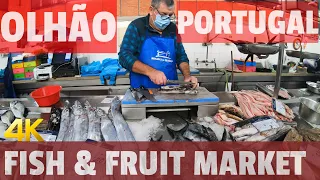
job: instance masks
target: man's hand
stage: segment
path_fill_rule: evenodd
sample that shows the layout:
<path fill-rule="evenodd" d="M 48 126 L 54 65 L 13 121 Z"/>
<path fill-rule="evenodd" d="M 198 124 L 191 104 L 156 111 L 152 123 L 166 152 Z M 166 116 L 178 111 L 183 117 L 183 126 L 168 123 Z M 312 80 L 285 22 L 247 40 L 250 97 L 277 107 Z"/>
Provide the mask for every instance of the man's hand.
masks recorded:
<path fill-rule="evenodd" d="M 187 76 L 189 77 L 185 77 L 184 80 L 186 82 L 192 82 L 193 84 L 193 88 L 199 87 L 198 86 L 198 81 L 196 77 L 192 76 Z"/>
<path fill-rule="evenodd" d="M 148 76 L 152 82 L 158 85 L 166 85 L 167 79 L 164 73 L 160 71 L 156 70 L 155 70 L 151 72 Z"/>

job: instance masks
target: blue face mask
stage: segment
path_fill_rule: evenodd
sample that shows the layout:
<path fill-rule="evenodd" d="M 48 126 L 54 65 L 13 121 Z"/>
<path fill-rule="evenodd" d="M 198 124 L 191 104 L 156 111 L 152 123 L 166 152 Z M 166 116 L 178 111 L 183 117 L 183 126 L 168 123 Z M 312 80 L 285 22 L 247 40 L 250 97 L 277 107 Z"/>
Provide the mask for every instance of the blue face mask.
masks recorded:
<path fill-rule="evenodd" d="M 157 13 L 156 18 L 154 23 L 157 28 L 161 30 L 163 30 L 169 25 L 171 21 L 169 16 L 168 15 L 164 16 L 162 16 L 158 14 Z"/>

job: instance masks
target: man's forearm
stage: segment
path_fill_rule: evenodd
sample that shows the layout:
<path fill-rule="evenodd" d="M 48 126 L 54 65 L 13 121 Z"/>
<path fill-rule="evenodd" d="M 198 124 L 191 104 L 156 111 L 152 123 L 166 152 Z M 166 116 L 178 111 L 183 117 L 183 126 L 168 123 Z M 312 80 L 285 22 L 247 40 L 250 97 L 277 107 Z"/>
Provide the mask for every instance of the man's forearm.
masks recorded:
<path fill-rule="evenodd" d="M 180 66 L 180 71 L 181 71 L 184 77 L 185 78 L 190 77 L 190 67 L 188 63 L 186 62 L 182 62 L 181 64 L 180 62 L 179 68 Z"/>
<path fill-rule="evenodd" d="M 148 76 L 155 71 L 155 69 L 145 64 L 138 60 L 136 61 L 135 61 L 132 67 L 132 71 L 136 73 L 142 74 Z"/>

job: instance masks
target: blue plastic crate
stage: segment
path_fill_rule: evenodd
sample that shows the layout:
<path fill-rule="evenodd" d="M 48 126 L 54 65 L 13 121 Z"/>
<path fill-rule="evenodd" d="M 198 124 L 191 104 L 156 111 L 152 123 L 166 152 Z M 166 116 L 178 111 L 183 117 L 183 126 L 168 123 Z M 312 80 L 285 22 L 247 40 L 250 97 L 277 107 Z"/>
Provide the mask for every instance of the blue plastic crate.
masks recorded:
<path fill-rule="evenodd" d="M 256 66 L 256 62 L 251 62 L 251 60 L 249 60 L 246 62 L 246 66 Z M 244 61 L 236 60 L 234 60 L 234 63 L 237 65 L 244 65 Z"/>

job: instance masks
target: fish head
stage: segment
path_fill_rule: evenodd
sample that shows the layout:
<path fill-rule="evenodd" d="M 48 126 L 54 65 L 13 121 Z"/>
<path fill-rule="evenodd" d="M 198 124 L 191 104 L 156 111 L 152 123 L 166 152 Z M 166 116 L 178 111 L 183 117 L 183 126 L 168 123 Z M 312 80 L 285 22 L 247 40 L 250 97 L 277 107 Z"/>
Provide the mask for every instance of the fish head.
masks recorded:
<path fill-rule="evenodd" d="M 86 100 L 84 104 L 84 105 L 86 109 L 90 107 L 92 107 L 90 103 Z"/>
<path fill-rule="evenodd" d="M 70 117 L 68 116 L 70 116 L 70 109 L 68 107 L 64 107 L 62 112 L 62 116 Z"/>
<path fill-rule="evenodd" d="M 103 116 L 107 114 L 100 108 L 97 108 L 96 111 L 96 112 L 98 116 Z"/>

